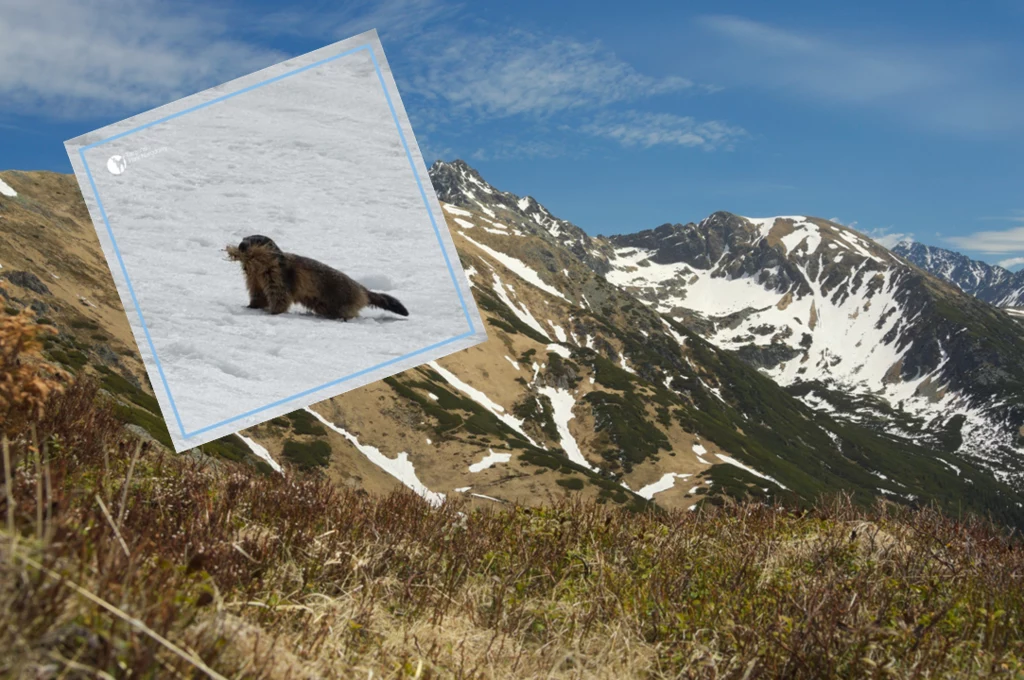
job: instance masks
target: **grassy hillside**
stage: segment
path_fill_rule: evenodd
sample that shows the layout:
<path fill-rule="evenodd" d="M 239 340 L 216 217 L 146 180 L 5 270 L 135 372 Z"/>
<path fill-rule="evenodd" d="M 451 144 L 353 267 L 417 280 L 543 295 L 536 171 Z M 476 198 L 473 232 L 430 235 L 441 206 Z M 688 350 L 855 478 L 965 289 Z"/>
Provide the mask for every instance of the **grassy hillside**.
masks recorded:
<path fill-rule="evenodd" d="M 460 502 L 435 509 L 408 491 L 381 497 L 337 488 L 326 477 L 293 466 L 274 476 L 228 458 L 172 454 L 127 432 L 111 399 L 92 377 L 76 380 L 47 366 L 26 316 L 0 319 L 0 421 L 3 425 L 3 499 L 0 503 L 0 676 L 19 678 L 95 677 L 346 678 L 793 677 L 1012 677 L 1023 672 L 1024 554 L 1020 541 L 971 516 L 953 519 L 936 511 L 881 504 L 867 511 L 845 498 L 795 513 L 761 503 L 704 505 L 693 511 L 660 512 L 571 500 L 550 507 L 468 511 Z"/>

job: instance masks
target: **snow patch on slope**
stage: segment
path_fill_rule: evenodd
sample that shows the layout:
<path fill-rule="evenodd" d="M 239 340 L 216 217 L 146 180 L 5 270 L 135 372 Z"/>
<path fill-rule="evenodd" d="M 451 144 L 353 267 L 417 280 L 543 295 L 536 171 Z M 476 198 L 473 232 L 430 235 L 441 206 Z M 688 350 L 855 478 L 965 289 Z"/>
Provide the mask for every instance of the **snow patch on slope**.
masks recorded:
<path fill-rule="evenodd" d="M 613 268 L 605 276 L 611 284 L 626 288 L 637 288 L 645 292 L 660 293 L 667 282 L 683 284 L 683 295 L 663 296 L 656 305 L 657 310 L 666 314 L 678 306 L 710 316 L 728 315 L 749 308 L 759 309 L 777 304 L 781 296 L 776 292 L 767 290 L 752 277 L 735 278 L 713 277 L 710 270 L 698 270 L 685 263 L 659 264 L 650 261 L 653 251 L 631 248 L 624 248 L 615 250 L 615 256 L 609 261 Z"/>
<path fill-rule="evenodd" d="M 525 433 L 522 421 L 507 413 L 503 407 L 490 399 L 486 394 L 467 384 L 451 372 L 441 366 L 435 361 L 431 361 L 428 365 L 437 372 L 450 384 L 488 410 L 514 430 L 518 432 L 531 443 L 539 447 L 537 443 Z"/>
<path fill-rule="evenodd" d="M 476 497 L 486 500 L 488 500 L 500 503 L 506 503 L 503 500 L 489 496 L 481 494 L 476 493 L 472 493 L 469 495 Z"/>
<path fill-rule="evenodd" d="M 268 463 L 276 472 L 283 473 L 281 466 L 274 460 L 267 449 L 253 440 L 237 432 L 237 434 L 256 456 Z"/>
<path fill-rule="evenodd" d="M 624 353 L 620 354 L 620 367 L 629 373 L 636 374 L 636 371 L 628 365 L 626 357 Z"/>
<path fill-rule="evenodd" d="M 567 348 L 562 345 L 556 344 L 549 344 L 546 348 L 548 351 L 557 354 L 562 357 L 567 359 L 571 357 L 571 351 Z"/>
<path fill-rule="evenodd" d="M 471 213 L 465 210 L 456 207 L 450 204 L 446 203 L 441 203 L 443 209 L 450 214 L 469 217 Z"/>
<path fill-rule="evenodd" d="M 445 499 L 445 494 L 432 491 L 428 488 L 418 479 L 413 465 L 406 452 L 401 452 L 393 459 L 387 457 L 376 448 L 369 445 L 361 444 L 357 437 L 322 416 L 307 406 L 305 410 L 321 421 L 324 425 L 346 438 L 365 456 L 376 465 L 422 497 L 429 503 L 436 507 L 441 505 Z"/>
<path fill-rule="evenodd" d="M 513 312 L 521 321 L 535 330 L 545 338 L 549 338 L 549 335 L 537 319 L 533 316 L 525 305 L 520 306 L 513 301 L 506 292 L 504 284 L 497 275 L 492 273 L 494 282 L 493 290 L 498 296 Z"/>
<path fill-rule="evenodd" d="M 576 440 L 571 433 L 568 426 L 569 421 L 574 418 L 573 409 L 576 400 L 571 393 L 565 390 L 546 386 L 538 389 L 539 393 L 548 397 L 552 403 L 553 411 L 553 419 L 560 436 L 561 445 L 572 462 L 594 471 L 599 471 L 596 467 L 590 464 L 583 455 Z"/>
<path fill-rule="evenodd" d="M 472 473 L 476 473 L 489 468 L 498 463 L 508 463 L 511 459 L 512 453 L 496 453 L 490 448 L 488 455 L 476 463 L 471 464 L 468 469 Z"/>
<path fill-rule="evenodd" d="M 643 487 L 635 493 L 640 496 L 650 501 L 656 494 L 668 490 L 674 487 L 676 479 L 685 479 L 693 475 L 682 473 L 666 473 L 658 481 Z"/>
<path fill-rule="evenodd" d="M 802 246 L 805 246 L 808 254 L 814 253 L 818 248 L 822 239 L 820 229 L 817 225 L 804 221 L 794 225 L 794 230 L 790 233 L 780 239 L 786 249 L 787 253 L 792 253 Z"/>
<path fill-rule="evenodd" d="M 771 481 L 783 489 L 788 489 L 775 479 L 756 470 L 723 453 L 716 453 L 716 455 L 721 461 L 744 470 L 760 478 Z"/>
<path fill-rule="evenodd" d="M 547 293 L 558 297 L 567 300 L 566 296 L 556 289 L 543 281 L 537 273 L 522 261 L 493 249 L 463 234 L 464 238 L 472 243 L 521 278 Z"/>

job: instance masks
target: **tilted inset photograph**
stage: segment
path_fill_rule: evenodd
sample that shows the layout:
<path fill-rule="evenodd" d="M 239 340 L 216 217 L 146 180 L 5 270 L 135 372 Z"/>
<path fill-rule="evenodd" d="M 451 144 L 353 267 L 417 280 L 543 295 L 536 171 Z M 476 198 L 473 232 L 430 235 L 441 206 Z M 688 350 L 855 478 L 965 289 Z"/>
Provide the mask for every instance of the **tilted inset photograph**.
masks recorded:
<path fill-rule="evenodd" d="M 183 450 L 481 342 L 486 334 L 377 37 L 372 31 L 68 141 L 66 145 L 176 448 Z"/>

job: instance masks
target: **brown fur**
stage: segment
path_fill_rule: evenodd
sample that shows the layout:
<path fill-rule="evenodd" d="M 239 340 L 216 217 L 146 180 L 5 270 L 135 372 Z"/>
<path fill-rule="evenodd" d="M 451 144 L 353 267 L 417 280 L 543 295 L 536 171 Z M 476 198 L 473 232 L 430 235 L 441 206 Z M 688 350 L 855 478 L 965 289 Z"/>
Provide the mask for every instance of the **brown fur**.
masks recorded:
<path fill-rule="evenodd" d="M 255 235 L 246 238 L 237 246 L 228 246 L 225 250 L 230 260 L 241 262 L 250 298 L 249 308 L 265 309 L 272 314 L 285 313 L 293 303 L 299 303 L 321 317 L 346 320 L 357 317 L 362 308 L 370 305 L 404 316 L 409 315 L 402 304 L 390 295 L 372 292 L 340 271 L 313 259 L 281 251 L 273 241 L 266 237 Z"/>

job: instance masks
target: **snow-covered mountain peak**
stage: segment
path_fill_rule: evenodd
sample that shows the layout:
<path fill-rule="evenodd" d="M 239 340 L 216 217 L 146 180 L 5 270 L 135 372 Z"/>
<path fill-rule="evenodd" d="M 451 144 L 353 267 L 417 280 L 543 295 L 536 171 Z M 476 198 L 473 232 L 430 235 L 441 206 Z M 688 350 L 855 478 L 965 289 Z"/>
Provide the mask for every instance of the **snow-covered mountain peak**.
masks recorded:
<path fill-rule="evenodd" d="M 794 389 L 813 383 L 842 394 L 878 399 L 916 418 L 944 422 L 957 412 L 967 417 L 963 447 L 979 449 L 993 445 L 980 440 L 997 431 L 987 424 L 1007 416 L 982 415 L 995 407 L 977 386 L 978 371 L 994 378 L 1006 370 L 981 369 L 985 354 L 978 352 L 978 334 L 965 333 L 960 320 L 985 314 L 949 287 L 927 281 L 920 272 L 863 234 L 835 222 L 804 215 L 749 218 L 719 210 L 695 224 L 666 224 L 643 232 L 612 237 L 611 271 L 605 277 L 663 314 L 685 323 L 720 348 L 732 350 L 778 383 Z M 1015 430 L 1007 427 L 1000 442 L 1003 451 L 1016 450 Z"/>
<path fill-rule="evenodd" d="M 557 218 L 544 206 L 531 196 L 519 196 L 515 194 L 498 190 L 483 180 L 479 173 L 460 159 L 451 162 L 437 161 L 430 167 L 430 177 L 440 200 L 454 206 L 477 212 L 527 234 L 536 235 L 568 248 L 578 257 L 584 260 L 597 271 L 603 271 L 606 264 L 603 257 L 596 252 L 593 240 L 582 229 L 568 221 Z"/>

